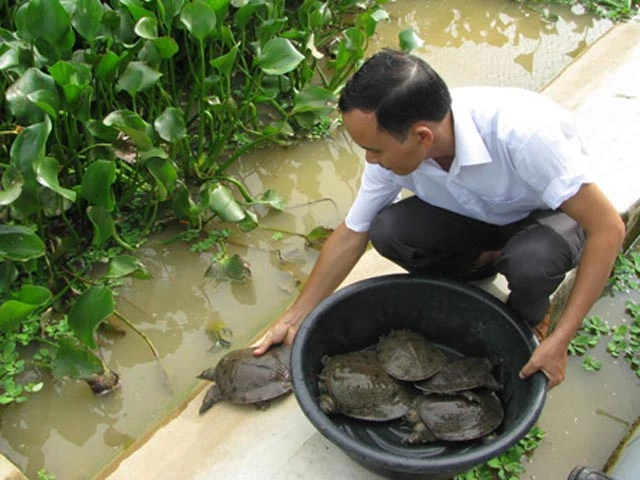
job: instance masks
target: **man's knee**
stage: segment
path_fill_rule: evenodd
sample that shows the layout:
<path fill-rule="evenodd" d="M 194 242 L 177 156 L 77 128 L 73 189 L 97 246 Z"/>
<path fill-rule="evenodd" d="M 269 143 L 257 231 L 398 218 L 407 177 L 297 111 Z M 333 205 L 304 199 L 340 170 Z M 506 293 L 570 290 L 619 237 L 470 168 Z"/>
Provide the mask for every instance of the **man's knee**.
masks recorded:
<path fill-rule="evenodd" d="M 371 224 L 369 232 L 369 239 L 376 250 L 382 254 L 388 250 L 394 232 L 397 232 L 397 217 L 391 214 L 390 213 L 388 208 L 379 212 L 374 219 Z"/>
<path fill-rule="evenodd" d="M 550 228 L 543 226 L 536 226 L 527 234 L 515 239 L 506 245 L 501 256 L 496 263 L 498 270 L 506 276 L 511 286 L 517 288 L 521 287 L 530 288 L 540 287 L 547 289 L 552 287 L 545 287 L 547 283 L 554 284 L 559 283 L 564 277 L 565 273 L 575 266 L 575 260 L 570 247 L 564 239 Z"/>

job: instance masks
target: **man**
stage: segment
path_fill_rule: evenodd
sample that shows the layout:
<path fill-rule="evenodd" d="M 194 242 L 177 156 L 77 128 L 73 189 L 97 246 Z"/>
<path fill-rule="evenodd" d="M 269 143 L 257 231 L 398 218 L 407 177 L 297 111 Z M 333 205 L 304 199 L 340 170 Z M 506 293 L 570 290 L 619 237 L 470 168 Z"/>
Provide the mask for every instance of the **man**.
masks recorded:
<path fill-rule="evenodd" d="M 588 158 L 568 112 L 537 93 L 513 88 L 470 87 L 450 90 L 437 73 L 420 58 L 386 49 L 371 57 L 346 85 L 339 102 L 345 128 L 355 142 L 365 150 L 366 163 L 360 190 L 344 222 L 338 226 L 327 240 L 300 296 L 256 344 L 255 355 L 262 355 L 273 343 L 291 343 L 302 320 L 317 304 L 337 288 L 363 254 L 369 240 L 381 254 L 415 274 L 427 274 L 462 280 L 481 279 L 500 271 L 507 279 L 510 291 L 508 303 L 532 328 L 542 321 L 549 306 L 549 297 L 571 268 L 579 266 L 572 292 L 553 332 L 542 341 L 520 373 L 523 379 L 540 370 L 548 376 L 551 389 L 563 381 L 567 362 L 567 348 L 582 320 L 603 289 L 624 239 L 625 227 L 615 208 L 592 181 L 587 169 Z M 412 191 L 416 195 L 397 202 L 402 188 Z"/>

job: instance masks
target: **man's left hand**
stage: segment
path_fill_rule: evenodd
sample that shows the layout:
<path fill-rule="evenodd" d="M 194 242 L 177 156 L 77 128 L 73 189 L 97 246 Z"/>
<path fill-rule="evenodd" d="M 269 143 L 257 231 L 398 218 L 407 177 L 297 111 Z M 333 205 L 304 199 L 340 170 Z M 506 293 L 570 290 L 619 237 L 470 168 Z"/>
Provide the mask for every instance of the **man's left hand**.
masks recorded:
<path fill-rule="evenodd" d="M 520 371 L 520 378 L 525 379 L 538 371 L 542 371 L 549 379 L 549 388 L 552 389 L 561 383 L 565 378 L 565 374 L 568 358 L 567 349 L 567 345 L 552 334 L 544 340 L 534 351 L 529 360 Z"/>

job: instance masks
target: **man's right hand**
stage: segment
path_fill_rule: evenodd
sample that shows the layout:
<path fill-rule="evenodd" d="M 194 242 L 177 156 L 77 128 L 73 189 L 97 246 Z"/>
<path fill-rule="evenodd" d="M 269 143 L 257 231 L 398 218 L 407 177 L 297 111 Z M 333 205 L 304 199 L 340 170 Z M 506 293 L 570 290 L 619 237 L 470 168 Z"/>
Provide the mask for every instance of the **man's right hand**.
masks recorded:
<path fill-rule="evenodd" d="M 276 344 L 284 343 L 289 345 L 293 344 L 293 340 L 297 331 L 297 327 L 281 319 L 270 327 L 264 335 L 249 347 L 254 349 L 253 355 L 260 356 L 267 352 L 270 347 Z"/>
<path fill-rule="evenodd" d="M 334 231 L 326 241 L 307 281 L 301 293 L 293 304 L 269 329 L 262 337 L 250 346 L 255 348 L 254 355 L 258 356 L 264 354 L 273 344 L 284 343 L 291 345 L 299 327 L 309 312 L 321 301 L 333 292 L 346 277 L 366 249 L 368 238 L 368 232 L 356 232 L 349 230 L 343 222 Z"/>

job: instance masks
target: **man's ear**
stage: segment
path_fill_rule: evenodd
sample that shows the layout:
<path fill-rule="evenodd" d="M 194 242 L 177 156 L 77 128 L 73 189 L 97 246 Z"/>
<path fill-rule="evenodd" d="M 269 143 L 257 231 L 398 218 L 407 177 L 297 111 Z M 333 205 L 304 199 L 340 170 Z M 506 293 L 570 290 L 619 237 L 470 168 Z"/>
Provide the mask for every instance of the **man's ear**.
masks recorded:
<path fill-rule="evenodd" d="M 420 141 L 425 147 L 430 147 L 434 140 L 434 134 L 432 130 L 424 123 L 419 122 L 414 125 L 414 130 Z"/>

